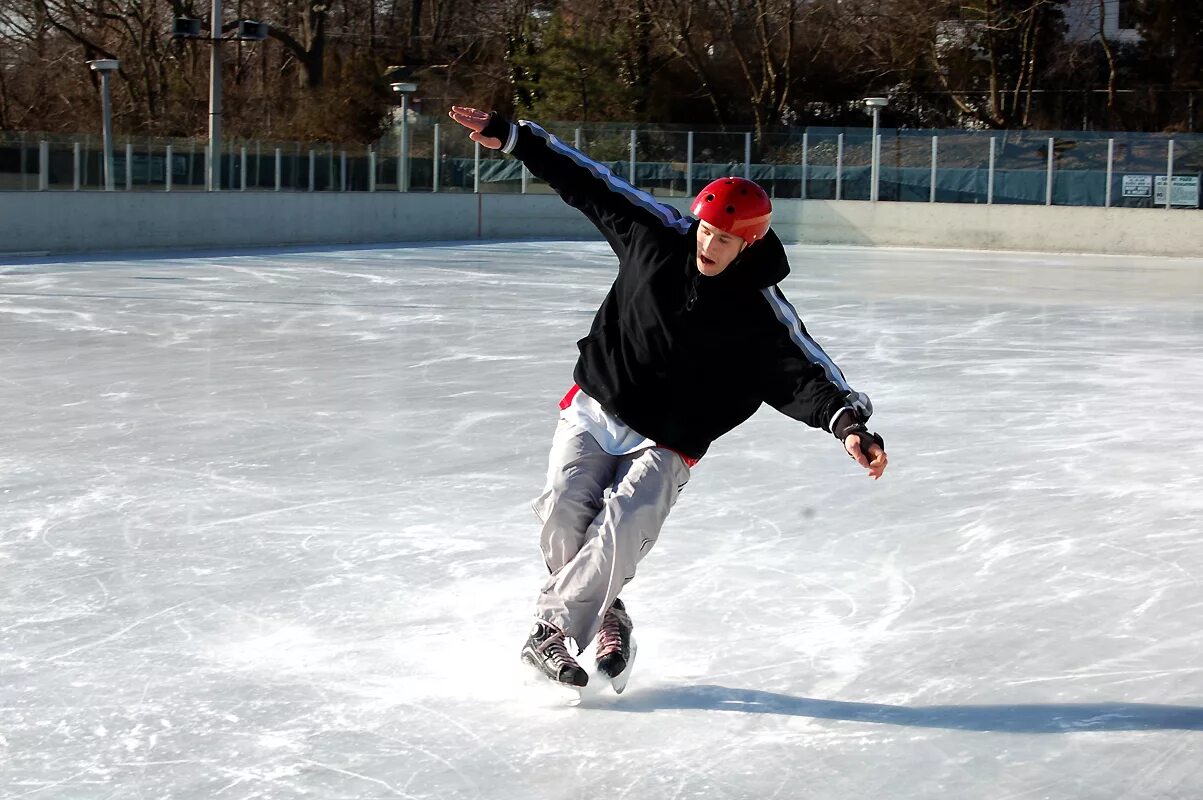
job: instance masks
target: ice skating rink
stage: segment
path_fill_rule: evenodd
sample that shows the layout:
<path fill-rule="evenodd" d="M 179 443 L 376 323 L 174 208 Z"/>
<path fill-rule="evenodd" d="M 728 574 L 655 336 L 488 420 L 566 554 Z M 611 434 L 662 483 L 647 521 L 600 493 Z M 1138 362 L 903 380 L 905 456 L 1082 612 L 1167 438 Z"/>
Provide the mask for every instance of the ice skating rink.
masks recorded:
<path fill-rule="evenodd" d="M 1199 799 L 1203 788 L 1203 261 L 794 246 L 784 291 L 855 387 L 872 395 L 891 464 L 880 483 L 867 479 L 831 437 L 767 410 L 717 444 L 697 468 L 657 546 L 625 593 L 640 647 L 635 676 L 622 698 L 594 690 L 579 708 L 558 707 L 524 685 L 517 657 L 542 571 L 529 499 L 539 492 L 559 397 L 569 385 L 575 347 L 613 275 L 613 259 L 602 243 L 525 242 L 3 261 L 0 271 L 0 797 L 9 798 L 224 800 L 228 798 L 631 798 L 780 798 Z"/>

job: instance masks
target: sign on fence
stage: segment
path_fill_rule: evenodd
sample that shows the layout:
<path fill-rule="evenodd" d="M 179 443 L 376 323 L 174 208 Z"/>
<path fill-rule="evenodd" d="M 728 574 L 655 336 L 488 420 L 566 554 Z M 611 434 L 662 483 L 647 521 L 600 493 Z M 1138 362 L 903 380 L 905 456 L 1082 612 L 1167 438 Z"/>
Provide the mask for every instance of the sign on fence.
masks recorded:
<path fill-rule="evenodd" d="M 135 183 L 161 182 L 165 181 L 165 157 L 156 155 L 150 156 L 143 154 L 133 153 L 131 176 Z M 116 152 L 113 157 L 114 171 L 117 176 L 125 176 L 126 161 L 124 153 Z"/>
<path fill-rule="evenodd" d="M 1171 193 L 1171 205 L 1195 208 L 1199 207 L 1200 197 L 1200 178 L 1196 176 L 1174 176 Z M 1154 205 L 1166 205 L 1166 176 L 1156 176 L 1155 182 Z"/>
<path fill-rule="evenodd" d="M 1124 197 L 1149 197 L 1152 193 L 1152 176 L 1148 175 L 1124 175 L 1122 181 L 1122 193 Z"/>

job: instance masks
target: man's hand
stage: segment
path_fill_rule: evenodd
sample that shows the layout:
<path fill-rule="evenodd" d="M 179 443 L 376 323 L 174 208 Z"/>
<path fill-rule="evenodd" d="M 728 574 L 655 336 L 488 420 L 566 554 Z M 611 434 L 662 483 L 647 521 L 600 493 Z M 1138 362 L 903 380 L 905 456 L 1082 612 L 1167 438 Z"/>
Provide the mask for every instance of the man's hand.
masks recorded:
<path fill-rule="evenodd" d="M 497 150 L 503 146 L 503 142 L 497 138 L 483 136 L 481 132 L 488 124 L 490 116 L 488 112 L 469 107 L 453 106 L 449 113 L 450 117 L 461 125 L 471 130 L 470 139 L 487 148 Z"/>
<path fill-rule="evenodd" d="M 888 461 L 887 455 L 883 448 L 874 441 L 867 435 L 862 437 L 859 433 L 853 433 L 844 438 L 844 446 L 849 455 L 861 466 L 867 469 L 874 480 L 879 479 L 886 468 Z M 869 445 L 867 454 L 862 451 L 862 439 Z"/>

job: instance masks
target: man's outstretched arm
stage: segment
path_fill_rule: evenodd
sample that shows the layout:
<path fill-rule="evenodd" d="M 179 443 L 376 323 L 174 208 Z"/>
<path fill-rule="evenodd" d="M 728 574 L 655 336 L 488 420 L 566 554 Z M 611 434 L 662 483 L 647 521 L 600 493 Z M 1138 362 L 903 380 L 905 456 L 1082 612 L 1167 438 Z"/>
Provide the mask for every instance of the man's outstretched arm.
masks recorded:
<path fill-rule="evenodd" d="M 538 178 L 547 182 L 565 202 L 583 212 L 606 237 L 620 257 L 624 255 L 633 235 L 641 230 L 674 228 L 684 232 L 692 223 L 673 207 L 658 202 L 655 198 L 616 176 L 606 167 L 567 145 L 537 125 L 526 121 L 513 125 L 498 113 L 455 105 L 449 113 L 452 119 L 471 131 L 470 138 L 485 147 L 513 154 Z"/>

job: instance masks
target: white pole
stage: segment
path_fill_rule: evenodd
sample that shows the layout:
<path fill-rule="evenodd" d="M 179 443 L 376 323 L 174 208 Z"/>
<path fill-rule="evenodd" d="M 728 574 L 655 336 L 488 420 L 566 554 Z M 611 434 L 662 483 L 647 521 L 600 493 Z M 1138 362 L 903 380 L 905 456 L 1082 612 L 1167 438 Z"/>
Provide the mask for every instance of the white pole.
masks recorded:
<path fill-rule="evenodd" d="M 878 143 L 879 119 L 879 108 L 874 106 L 872 110 L 872 135 L 871 148 L 872 152 L 871 159 L 871 183 L 870 200 L 876 202 L 878 198 L 879 172 L 879 159 L 880 157 Z"/>
<path fill-rule="evenodd" d="M 632 186 L 636 186 L 636 178 L 635 174 L 636 166 L 637 136 L 636 130 L 632 129 L 629 132 L 629 181 Z"/>
<path fill-rule="evenodd" d="M 171 192 L 173 184 L 173 145 L 169 144 L 166 146 L 165 161 L 165 191 Z"/>
<path fill-rule="evenodd" d="M 438 193 L 440 185 L 440 160 L 441 156 L 440 149 L 440 123 L 435 123 L 433 127 L 433 152 L 432 175 L 432 192 Z"/>
<path fill-rule="evenodd" d="M 752 136 L 751 132 L 745 132 L 745 139 L 744 178 L 750 181 L 750 168 L 752 148 Z"/>
<path fill-rule="evenodd" d="M 372 147 L 369 147 L 368 152 L 368 159 L 369 173 L 368 178 L 369 192 L 376 192 L 376 155 Z"/>
<path fill-rule="evenodd" d="M 1107 158 L 1105 208 L 1110 208 L 1112 205 L 1112 200 L 1113 190 L 1112 186 L 1114 173 L 1114 158 L 1115 140 L 1113 138 L 1108 140 L 1108 153 Z"/>
<path fill-rule="evenodd" d="M 808 181 L 808 152 L 809 134 L 808 131 L 803 133 L 802 146 L 802 177 L 800 191 L 800 199 L 804 200 L 807 199 L 808 189 L 807 185 Z"/>
<path fill-rule="evenodd" d="M 574 134 L 574 149 L 581 151 L 582 132 L 580 128 L 576 128 Z"/>
<path fill-rule="evenodd" d="M 844 145 L 844 134 L 842 133 L 837 136 L 837 155 L 836 174 L 835 197 L 837 201 L 842 199 L 842 176 Z"/>
<path fill-rule="evenodd" d="M 409 110 L 408 93 L 402 92 L 402 113 L 400 135 L 401 141 L 400 145 L 401 159 L 398 181 L 398 191 L 409 192 L 409 151 L 408 108 Z"/>
<path fill-rule="evenodd" d="M 474 149 L 474 193 L 479 194 L 481 190 L 481 144 L 477 142 Z"/>
<path fill-rule="evenodd" d="M 930 194 L 929 203 L 935 203 L 937 196 L 937 173 L 938 151 L 938 135 L 932 135 L 931 156 L 930 185 Z"/>
<path fill-rule="evenodd" d="M 281 149 L 277 147 L 274 151 L 274 191 L 278 192 L 281 191 L 282 181 L 282 154 Z"/>
<path fill-rule="evenodd" d="M 1053 203 L 1053 191 L 1054 155 L 1055 139 L 1051 137 L 1048 140 L 1048 152 L 1046 182 L 1046 205 L 1050 207 Z"/>
<path fill-rule="evenodd" d="M 82 160 L 81 145 L 77 140 L 73 147 L 73 171 L 74 175 L 73 182 L 73 190 L 78 192 L 81 188 L 81 162 Z"/>
<path fill-rule="evenodd" d="M 39 146 L 39 191 L 47 191 L 49 187 L 49 146 L 47 141 L 41 140 Z"/>
<path fill-rule="evenodd" d="M 1172 210 L 1172 191 L 1175 162 L 1175 140 L 1170 139 L 1168 143 L 1168 156 L 1167 169 L 1166 192 L 1166 210 Z"/>
<path fill-rule="evenodd" d="M 693 197 L 693 168 L 694 146 L 694 133 L 692 130 L 687 132 L 687 150 L 686 173 L 686 197 Z"/>
<path fill-rule="evenodd" d="M 996 155 L 996 138 L 992 136 L 989 141 L 989 157 L 988 176 L 987 199 L 987 204 L 992 205 L 994 201 L 995 177 Z"/>
<path fill-rule="evenodd" d="M 880 194 L 881 166 L 881 155 L 883 136 L 879 133 L 875 138 L 874 146 L 875 154 L 878 163 L 873 189 L 874 201 L 879 200 Z"/>
<path fill-rule="evenodd" d="M 248 158 L 247 149 L 244 144 L 240 150 L 240 191 L 246 192 L 247 187 L 247 172 Z"/>
<path fill-rule="evenodd" d="M 133 147 L 131 142 L 127 141 L 125 153 L 125 190 L 130 191 L 133 187 L 132 167 L 133 157 Z"/>
<path fill-rule="evenodd" d="M 115 191 L 115 185 L 112 124 L 111 119 L 110 74 L 108 70 L 103 70 L 101 74 L 102 85 L 103 129 L 104 143 L 103 147 L 104 169 L 104 186 L 106 191 Z"/>
<path fill-rule="evenodd" d="M 212 191 L 220 191 L 221 175 L 220 162 L 222 149 L 221 145 L 222 85 L 222 4 L 221 0 L 212 0 L 210 22 L 210 40 L 211 48 L 210 77 L 209 128 L 209 146 L 207 164 L 207 190 Z"/>
<path fill-rule="evenodd" d="M 526 194 L 528 190 L 528 172 L 524 163 L 521 167 L 521 194 Z"/>

